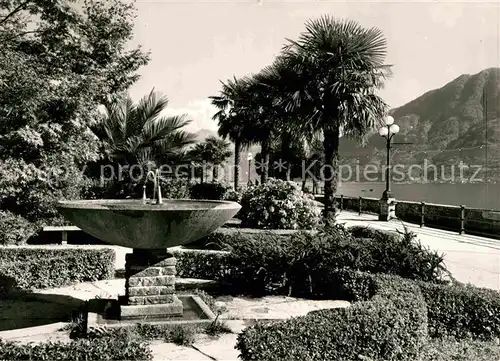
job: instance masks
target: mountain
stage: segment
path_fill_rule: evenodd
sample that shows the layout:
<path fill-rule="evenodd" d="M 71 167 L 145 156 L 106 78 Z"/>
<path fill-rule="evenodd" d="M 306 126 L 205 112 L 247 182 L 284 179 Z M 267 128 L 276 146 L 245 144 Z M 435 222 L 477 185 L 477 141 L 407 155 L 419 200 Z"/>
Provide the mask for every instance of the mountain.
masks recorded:
<path fill-rule="evenodd" d="M 195 133 L 197 142 L 201 142 L 205 140 L 207 138 L 211 136 L 219 137 L 216 131 L 214 131 L 206 129 L 200 129 L 199 131 Z"/>
<path fill-rule="evenodd" d="M 394 142 L 410 144 L 393 145 L 392 164 L 398 163 L 406 167 L 413 165 L 423 165 L 423 161 L 451 171 L 453 165 L 458 166 L 460 160 L 469 165 L 481 166 L 483 174 L 486 170 L 489 179 L 500 180 L 500 159 L 499 155 L 500 141 L 500 68 L 490 68 L 473 75 L 462 75 L 440 88 L 430 91 L 402 106 L 391 110 L 391 114 L 400 128 L 400 133 L 394 137 Z M 363 146 L 352 140 L 341 138 L 340 155 L 343 162 L 349 164 L 357 162 L 361 165 L 371 164 L 385 164 L 385 152 L 386 141 L 375 132 L 368 137 L 367 145 Z"/>

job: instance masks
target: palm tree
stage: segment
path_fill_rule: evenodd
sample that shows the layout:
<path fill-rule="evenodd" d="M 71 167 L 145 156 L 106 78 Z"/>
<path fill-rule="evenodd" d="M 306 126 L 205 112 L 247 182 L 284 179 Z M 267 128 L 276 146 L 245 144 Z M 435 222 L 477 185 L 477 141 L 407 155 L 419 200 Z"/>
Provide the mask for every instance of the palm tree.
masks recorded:
<path fill-rule="evenodd" d="M 152 90 L 148 95 L 144 97 L 135 105 L 129 96 L 107 106 L 103 119 L 92 130 L 102 142 L 107 159 L 117 166 L 131 166 L 136 165 L 142 167 L 151 164 L 157 167 L 165 162 L 179 156 L 185 147 L 193 143 L 196 136 L 182 129 L 191 122 L 185 119 L 185 115 L 167 117 L 160 115 L 168 104 L 168 99 Z M 126 182 L 131 182 L 127 178 Z"/>
<path fill-rule="evenodd" d="M 259 81 L 273 91 L 282 109 L 293 114 L 294 118 L 299 120 L 292 129 L 300 134 L 323 133 L 324 163 L 323 167 L 325 196 L 324 217 L 329 217 L 335 214 L 335 197 L 338 175 L 338 154 L 340 134 L 359 139 L 381 119 L 387 110 L 387 105 L 376 93 L 390 73 L 390 67 L 384 64 L 387 44 L 382 32 L 376 28 L 365 29 L 355 22 L 346 20 L 336 20 L 327 16 L 306 23 L 306 30 L 299 37 L 297 41 L 289 41 L 273 65 L 263 70 L 260 76 Z"/>
<path fill-rule="evenodd" d="M 260 173 L 261 177 L 261 184 L 266 183 L 269 177 L 270 159 L 270 155 L 273 145 L 279 142 L 282 127 L 280 118 L 279 111 L 276 107 L 274 95 L 266 89 L 263 89 L 258 81 L 258 77 L 252 77 L 252 82 L 248 90 L 248 98 L 246 99 L 248 112 L 251 119 L 252 127 L 248 127 L 246 131 L 246 138 L 260 145 L 261 151 Z"/>
<path fill-rule="evenodd" d="M 244 78 L 240 79 L 233 78 L 228 80 L 226 83 L 222 82 L 222 89 L 219 95 L 210 97 L 212 103 L 219 111 L 212 118 L 218 121 L 218 134 L 224 139 L 228 139 L 234 143 L 234 188 L 236 191 L 239 187 L 240 156 L 242 148 L 251 144 L 251 140 L 247 136 L 248 132 L 246 131 L 251 125 L 249 122 L 248 111 L 242 104 L 248 93 L 248 79 Z"/>

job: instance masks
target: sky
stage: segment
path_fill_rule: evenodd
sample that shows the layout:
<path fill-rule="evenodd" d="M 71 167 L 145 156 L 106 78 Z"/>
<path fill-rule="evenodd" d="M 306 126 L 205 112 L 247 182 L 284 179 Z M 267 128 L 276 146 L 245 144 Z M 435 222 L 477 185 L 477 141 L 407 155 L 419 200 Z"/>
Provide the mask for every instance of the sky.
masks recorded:
<path fill-rule="evenodd" d="M 376 27 L 382 30 L 388 41 L 388 52 L 386 63 L 393 65 L 393 77 L 387 81 L 381 94 L 391 107 L 401 106 L 428 91 L 440 87 L 463 74 L 475 74 L 487 68 L 500 66 L 500 6 L 498 1 L 372 1 L 280 0 L 182 1 L 160 0 L 156 1 L 136 0 L 137 14 L 133 46 L 139 44 L 153 56 L 151 62 L 140 71 L 141 79 L 131 89 L 131 97 L 136 101 L 154 89 L 169 97 L 169 108 L 166 114 L 187 114 L 192 121 L 188 129 L 193 132 L 200 129 L 217 130 L 216 124 L 211 118 L 215 111 L 207 97 L 219 93 L 221 80 L 255 73 L 272 62 L 288 38 L 295 39 L 304 30 L 306 21 L 325 15 L 358 21 L 364 28 Z"/>

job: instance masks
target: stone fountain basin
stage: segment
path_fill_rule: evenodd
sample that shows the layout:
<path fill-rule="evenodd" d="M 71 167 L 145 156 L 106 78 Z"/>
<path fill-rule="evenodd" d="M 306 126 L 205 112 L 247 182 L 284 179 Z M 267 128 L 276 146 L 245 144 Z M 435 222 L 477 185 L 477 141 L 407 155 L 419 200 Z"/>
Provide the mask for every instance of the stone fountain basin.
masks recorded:
<path fill-rule="evenodd" d="M 163 249 L 193 242 L 211 233 L 228 221 L 238 212 L 241 207 L 238 203 L 227 201 L 179 199 L 173 200 L 165 199 L 161 205 L 145 203 L 141 200 L 128 200 L 89 200 L 59 201 L 57 207 L 60 213 L 69 221 L 87 233 L 107 243 L 129 248 L 150 249 Z"/>

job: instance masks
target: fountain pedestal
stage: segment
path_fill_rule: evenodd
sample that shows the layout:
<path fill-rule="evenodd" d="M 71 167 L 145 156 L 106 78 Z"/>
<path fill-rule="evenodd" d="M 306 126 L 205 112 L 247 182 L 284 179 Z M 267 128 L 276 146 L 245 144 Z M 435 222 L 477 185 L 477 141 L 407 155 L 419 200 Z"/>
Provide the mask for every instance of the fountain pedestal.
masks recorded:
<path fill-rule="evenodd" d="M 165 318 L 182 316 L 183 312 L 183 304 L 175 294 L 176 259 L 164 249 L 155 249 L 151 250 L 143 249 L 134 249 L 133 252 L 126 255 L 125 275 L 126 278 L 124 303 L 120 308 L 120 315 L 121 319 Z"/>

